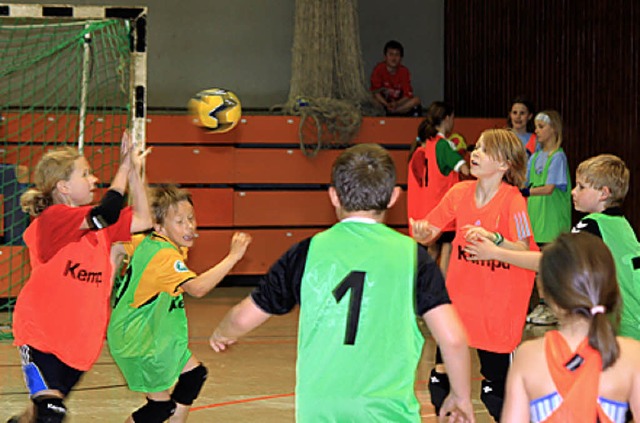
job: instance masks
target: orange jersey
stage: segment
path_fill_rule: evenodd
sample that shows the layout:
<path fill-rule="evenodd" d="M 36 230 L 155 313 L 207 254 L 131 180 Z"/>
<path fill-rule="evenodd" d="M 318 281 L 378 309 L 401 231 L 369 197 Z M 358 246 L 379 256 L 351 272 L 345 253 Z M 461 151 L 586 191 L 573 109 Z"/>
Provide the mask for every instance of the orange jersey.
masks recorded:
<path fill-rule="evenodd" d="M 602 369 L 602 361 L 599 352 L 590 346 L 586 337 L 575 352 L 571 351 L 566 341 L 559 332 L 554 330 L 546 333 L 544 341 L 547 364 L 558 393 L 562 399 L 562 404 L 544 421 L 549 423 L 562 422 L 592 422 L 611 423 L 611 419 L 603 412 L 602 408 L 598 403 L 599 380 Z"/>
<path fill-rule="evenodd" d="M 188 269 L 184 263 L 187 257 L 188 249 L 184 247 L 176 247 L 175 249 L 167 248 L 159 250 L 150 260 L 141 276 L 130 307 L 138 308 L 157 295 L 162 292 L 167 292 L 169 295 L 176 296 L 184 292 L 180 286 L 190 280 L 198 276 L 196 273 Z M 143 240 L 148 236 L 171 243 L 175 246 L 171 240 L 155 232 L 149 235 L 142 234 L 133 236 L 131 241 L 123 244 L 126 254 L 130 257 Z"/>
<path fill-rule="evenodd" d="M 453 243 L 453 248 L 447 273 L 446 285 L 452 302 L 465 326 L 471 346 L 492 352 L 505 353 L 512 352 L 520 342 L 535 273 L 496 260 L 480 261 L 468 261 L 464 249 L 466 243 L 464 230 L 459 229 L 467 225 L 480 226 L 491 232 L 500 232 L 506 240 L 514 242 L 520 240 L 528 242 L 530 249 L 538 250 L 533 240 L 525 200 L 517 188 L 503 182 L 492 200 L 482 208 L 478 208 L 475 201 L 476 181 L 463 181 L 451 188 L 439 204 L 426 218 L 433 225 L 439 228 L 447 227 L 452 221 L 456 221 L 456 233 Z"/>
<path fill-rule="evenodd" d="M 112 285 L 112 267 L 110 259 L 111 242 L 129 240 L 133 210 L 127 208 L 122 211 L 118 222 L 104 229 L 95 231 L 78 229 L 92 207 L 70 207 L 62 204 L 48 207 L 25 231 L 24 238 L 30 253 L 31 275 L 19 295 L 15 307 L 13 332 L 16 345 L 29 345 L 43 352 L 53 354 L 63 362 L 73 368 L 84 371 L 89 370 L 99 355 L 105 338 L 110 309 L 109 303 Z M 40 250 L 47 245 L 51 237 L 60 247 L 50 258 Z M 57 226 L 52 226 L 54 222 L 58 222 Z"/>
<path fill-rule="evenodd" d="M 525 149 L 530 153 L 528 154 L 532 154 L 536 151 L 537 143 L 537 137 L 535 133 L 532 133 L 526 145 L 525 144 Z"/>
<path fill-rule="evenodd" d="M 457 172 L 452 171 L 447 175 L 443 175 L 438 167 L 436 151 L 436 146 L 439 140 L 444 138 L 438 135 L 426 141 L 425 145 L 418 148 L 414 153 L 409 163 L 409 168 L 407 182 L 407 210 L 409 218 L 417 219 L 424 219 L 427 214 L 435 207 L 453 185 L 459 181 L 459 176 Z M 450 231 L 454 230 L 455 226 L 454 222 L 441 229 L 444 231 Z"/>

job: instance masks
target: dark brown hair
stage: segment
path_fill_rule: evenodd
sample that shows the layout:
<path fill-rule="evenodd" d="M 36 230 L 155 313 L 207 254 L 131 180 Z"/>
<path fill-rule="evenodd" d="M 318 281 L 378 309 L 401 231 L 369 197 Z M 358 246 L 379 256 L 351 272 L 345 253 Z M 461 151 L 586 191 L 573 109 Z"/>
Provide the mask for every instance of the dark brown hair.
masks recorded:
<path fill-rule="evenodd" d="M 388 152 L 382 147 L 376 144 L 360 144 L 347 149 L 335 160 L 332 170 L 332 184 L 335 189 L 343 209 L 348 212 L 359 211 L 382 211 L 386 210 L 391 198 L 396 182 L 396 172 L 394 163 Z"/>

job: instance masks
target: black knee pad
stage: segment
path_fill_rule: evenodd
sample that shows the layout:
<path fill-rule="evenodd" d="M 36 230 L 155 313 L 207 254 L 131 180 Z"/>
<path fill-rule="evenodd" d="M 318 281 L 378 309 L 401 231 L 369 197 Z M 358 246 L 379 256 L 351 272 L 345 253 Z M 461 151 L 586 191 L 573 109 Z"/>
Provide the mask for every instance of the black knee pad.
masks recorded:
<path fill-rule="evenodd" d="M 147 398 L 147 404 L 135 411 L 132 415 L 134 422 L 139 423 L 162 423 L 169 419 L 176 411 L 176 405 L 173 400 L 161 401 L 155 401 Z"/>
<path fill-rule="evenodd" d="M 484 378 L 481 385 L 481 400 L 485 405 L 490 414 L 497 423 L 499 420 L 503 406 L 505 385 L 504 381 L 488 381 Z"/>
<path fill-rule="evenodd" d="M 431 402 L 434 406 L 436 411 L 437 416 L 444 401 L 448 395 L 450 391 L 450 385 L 448 377 L 446 373 L 442 373 L 436 372 L 435 367 L 430 374 L 428 386 Z"/>
<path fill-rule="evenodd" d="M 35 414 L 36 418 L 35 423 L 58 423 L 62 422 L 66 415 L 67 410 L 63 402 L 63 399 L 58 397 L 42 396 L 32 399 L 35 406 Z"/>
<path fill-rule="evenodd" d="M 174 401 L 180 404 L 191 406 L 198 396 L 207 378 L 208 373 L 207 368 L 201 364 L 200 365 L 187 372 L 181 374 L 171 396 Z"/>

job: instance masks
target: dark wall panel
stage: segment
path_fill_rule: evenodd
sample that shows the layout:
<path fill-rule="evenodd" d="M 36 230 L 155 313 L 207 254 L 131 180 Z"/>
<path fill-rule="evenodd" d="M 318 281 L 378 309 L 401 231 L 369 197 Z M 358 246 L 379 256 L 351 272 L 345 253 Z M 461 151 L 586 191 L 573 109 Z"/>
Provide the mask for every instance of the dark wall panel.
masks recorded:
<path fill-rule="evenodd" d="M 640 227 L 640 174 L 635 163 L 640 156 L 640 109 L 639 105 L 640 91 L 638 80 L 640 76 L 640 2 L 633 0 L 541 0 L 534 2 L 523 0 L 446 0 L 445 5 L 445 98 L 455 105 L 457 115 L 467 117 L 489 117 L 506 116 L 512 98 L 520 94 L 528 96 L 539 110 L 548 108 L 559 110 L 564 120 L 564 147 L 573 173 L 579 161 L 600 153 L 613 153 L 624 159 L 631 170 L 631 185 L 625 206 L 626 213 L 637 231 Z"/>

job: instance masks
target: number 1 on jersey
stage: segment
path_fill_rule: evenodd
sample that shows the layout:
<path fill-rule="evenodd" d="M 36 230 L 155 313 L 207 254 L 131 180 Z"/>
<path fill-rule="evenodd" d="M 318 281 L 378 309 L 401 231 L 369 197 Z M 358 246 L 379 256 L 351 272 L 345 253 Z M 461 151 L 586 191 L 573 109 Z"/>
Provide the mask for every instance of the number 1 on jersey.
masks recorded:
<path fill-rule="evenodd" d="M 338 304 L 348 291 L 352 290 L 350 297 L 344 345 L 354 345 L 357 332 L 360 314 L 363 292 L 365 276 L 366 273 L 361 271 L 352 271 L 337 285 L 333 291 L 333 295 Z"/>

